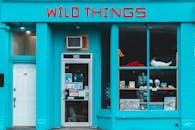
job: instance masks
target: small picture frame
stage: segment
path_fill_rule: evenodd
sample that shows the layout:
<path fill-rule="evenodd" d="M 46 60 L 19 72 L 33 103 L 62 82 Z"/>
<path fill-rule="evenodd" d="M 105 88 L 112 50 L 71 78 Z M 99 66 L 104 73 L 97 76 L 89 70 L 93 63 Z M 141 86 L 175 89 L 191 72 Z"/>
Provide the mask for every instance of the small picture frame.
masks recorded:
<path fill-rule="evenodd" d="M 135 81 L 129 81 L 129 88 L 135 88 Z"/>
<path fill-rule="evenodd" d="M 72 73 L 65 73 L 65 82 L 67 83 L 71 83 L 73 78 Z"/>
<path fill-rule="evenodd" d="M 164 110 L 175 110 L 176 108 L 176 97 L 164 97 Z"/>
<path fill-rule="evenodd" d="M 73 89 L 83 89 L 83 82 L 73 82 L 74 86 L 73 84 Z"/>
<path fill-rule="evenodd" d="M 140 100 L 138 99 L 120 99 L 120 110 L 124 111 L 139 110 L 140 110 Z"/>
<path fill-rule="evenodd" d="M 69 89 L 69 96 L 71 97 L 75 97 L 79 96 L 79 90 L 75 89 Z"/>
<path fill-rule="evenodd" d="M 125 88 L 125 81 L 121 80 L 123 81 L 120 81 L 120 88 Z"/>

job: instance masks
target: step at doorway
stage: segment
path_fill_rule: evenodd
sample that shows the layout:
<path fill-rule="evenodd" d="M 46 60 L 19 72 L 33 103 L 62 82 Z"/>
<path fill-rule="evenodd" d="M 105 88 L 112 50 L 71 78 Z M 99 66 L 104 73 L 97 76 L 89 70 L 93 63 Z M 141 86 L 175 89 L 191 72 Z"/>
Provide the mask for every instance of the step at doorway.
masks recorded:
<path fill-rule="evenodd" d="M 16 128 L 10 128 L 6 130 L 36 130 L 36 128 L 34 127 L 18 127 Z"/>
<path fill-rule="evenodd" d="M 81 127 L 66 127 L 68 128 L 64 128 L 54 129 L 55 130 L 101 130 L 97 128 L 87 128 L 83 127 L 85 128 Z"/>

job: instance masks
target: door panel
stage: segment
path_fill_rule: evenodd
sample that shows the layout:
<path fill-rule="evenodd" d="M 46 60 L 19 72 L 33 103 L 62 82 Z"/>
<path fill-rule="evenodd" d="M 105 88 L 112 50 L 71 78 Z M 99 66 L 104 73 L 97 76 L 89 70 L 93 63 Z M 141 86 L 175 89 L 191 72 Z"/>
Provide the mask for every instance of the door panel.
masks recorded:
<path fill-rule="evenodd" d="M 34 64 L 14 64 L 13 67 L 13 126 L 35 126 L 35 122 L 36 116 L 35 118 L 36 112 L 36 68 Z"/>

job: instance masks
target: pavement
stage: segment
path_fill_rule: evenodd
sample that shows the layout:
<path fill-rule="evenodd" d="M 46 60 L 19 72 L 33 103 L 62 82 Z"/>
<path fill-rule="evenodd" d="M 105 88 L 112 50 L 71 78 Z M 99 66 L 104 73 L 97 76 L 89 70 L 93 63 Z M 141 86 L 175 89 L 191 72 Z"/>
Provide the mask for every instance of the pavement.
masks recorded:
<path fill-rule="evenodd" d="M 51 129 L 54 130 L 101 130 L 97 128 L 80 127 L 79 128 L 77 127 L 70 127 L 72 128 L 66 127 L 68 128 L 61 128 Z M 6 130 L 36 130 L 36 128 L 28 127 L 19 127 L 17 128 L 11 128 Z"/>

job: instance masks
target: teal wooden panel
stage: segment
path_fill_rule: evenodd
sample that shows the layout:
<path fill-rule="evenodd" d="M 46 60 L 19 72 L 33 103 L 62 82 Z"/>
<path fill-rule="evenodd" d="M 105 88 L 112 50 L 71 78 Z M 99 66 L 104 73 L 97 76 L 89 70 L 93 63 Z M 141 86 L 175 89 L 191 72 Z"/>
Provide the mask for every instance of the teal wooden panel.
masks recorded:
<path fill-rule="evenodd" d="M 118 102 L 119 104 L 118 98 L 119 100 L 118 94 L 119 96 L 118 91 L 118 78 L 119 80 L 118 73 L 118 67 L 119 65 L 118 60 L 118 56 L 119 40 L 119 27 L 116 25 L 112 25 L 111 29 L 110 40 L 111 38 L 110 49 L 110 65 L 111 63 L 110 70 L 111 68 L 110 72 L 110 76 L 111 84 L 110 82 L 111 92 L 111 109 L 114 114 L 118 109 Z"/>
<path fill-rule="evenodd" d="M 136 118 L 138 119 L 116 119 L 113 124 L 114 124 L 114 128 L 111 130 L 120 130 L 118 129 L 123 130 L 166 130 L 164 129 L 171 130 L 180 130 L 180 126 L 179 128 L 180 123 L 179 119 L 140 119 Z"/>
<path fill-rule="evenodd" d="M 0 128 L 4 129 L 10 126 L 11 124 L 12 123 L 8 120 L 11 118 L 12 109 L 10 107 L 10 98 L 13 99 L 9 96 L 12 95 L 8 93 L 10 88 L 9 86 L 10 82 L 9 73 L 9 41 L 8 37 L 9 35 L 9 31 L 5 29 L 1 28 L 0 29 L 0 41 L 1 45 L 0 50 L 0 73 L 3 73 L 4 75 L 4 85 L 1 89 L 0 87 L 0 96 L 1 94 L 0 103 Z"/>
<path fill-rule="evenodd" d="M 194 78 L 195 72 L 195 24 L 191 23 L 182 23 L 181 26 L 181 44 L 180 48 L 181 48 L 180 56 L 181 62 L 180 61 L 181 67 L 180 65 L 181 87 L 180 101 L 181 111 L 181 117 L 184 118 L 195 118 L 195 96 L 194 98 L 195 92 L 195 88 L 194 90 L 195 82 Z"/>
<path fill-rule="evenodd" d="M 117 3 L 110 4 L 110 2 L 106 2 L 102 3 L 96 2 L 88 4 L 88 2 L 61 2 L 57 3 L 49 2 L 42 2 L 38 3 L 28 2 L 3 2 L 1 7 L 2 7 L 1 17 L 3 22 L 179 22 L 183 21 L 184 22 L 188 22 L 195 21 L 194 10 L 195 12 L 195 2 L 170 2 L 167 1 L 163 2 L 147 2 L 133 3 L 129 2 Z M 112 17 L 110 12 L 111 8 L 116 8 L 117 11 L 120 8 L 124 8 L 127 7 L 132 7 L 134 10 L 134 18 L 124 18 L 124 14 L 121 15 L 121 17 Z M 145 18 L 137 18 L 136 15 L 137 15 L 136 10 L 137 7 L 144 7 L 147 13 Z M 102 16 L 96 14 L 93 18 L 92 14 L 92 10 L 91 8 L 88 17 L 86 17 L 86 7 L 94 8 L 96 10 L 102 9 Z M 72 7 L 79 7 L 80 9 L 79 17 L 77 18 L 72 17 Z M 48 18 L 47 9 L 56 9 L 56 17 L 52 16 Z M 66 14 L 62 12 L 62 17 L 59 16 L 60 12 L 59 8 L 63 7 L 62 8 L 63 12 L 66 8 L 68 10 L 67 17 L 64 17 Z M 106 10 L 104 8 L 108 8 L 108 17 L 104 17 L 106 13 L 105 14 Z M 36 10 L 33 8 L 36 7 Z"/>
<path fill-rule="evenodd" d="M 36 33 L 37 37 L 36 48 L 37 53 L 36 58 L 36 67 L 37 71 L 36 76 L 37 76 L 36 87 L 37 92 L 36 93 L 36 126 L 38 130 L 48 129 L 53 127 L 53 118 L 54 104 L 53 99 L 52 99 L 54 95 L 53 94 L 54 84 L 53 86 L 54 81 L 53 80 L 54 76 L 53 74 L 54 70 L 53 65 L 53 46 L 51 40 L 51 32 L 49 27 L 47 23 L 37 23 L 36 28 Z"/>

